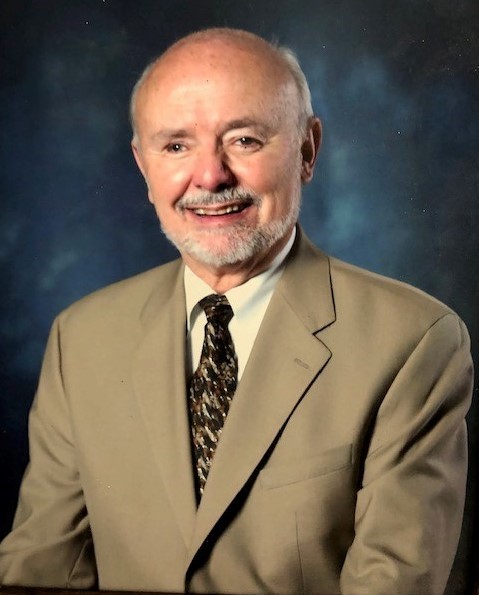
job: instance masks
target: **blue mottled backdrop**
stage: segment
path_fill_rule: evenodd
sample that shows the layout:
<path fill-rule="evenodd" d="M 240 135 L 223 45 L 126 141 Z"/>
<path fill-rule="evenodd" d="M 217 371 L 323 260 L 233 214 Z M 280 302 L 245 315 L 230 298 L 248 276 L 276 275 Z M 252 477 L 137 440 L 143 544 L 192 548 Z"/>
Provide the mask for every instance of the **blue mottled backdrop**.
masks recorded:
<path fill-rule="evenodd" d="M 479 2 L 475 0 L 305 0 L 293 3 L 287 0 L 1 0 L 0 9 L 0 177 L 1 198 L 0 243 L 1 314 L 0 323 L 0 537 L 7 532 L 12 520 L 19 484 L 28 457 L 26 433 L 27 413 L 33 396 L 48 330 L 55 314 L 76 299 L 101 286 L 171 259 L 176 253 L 163 238 L 130 153 L 127 105 L 132 85 L 146 63 L 177 38 L 197 28 L 216 25 L 243 27 L 290 46 L 297 52 L 310 82 L 316 111 L 324 119 L 325 141 L 314 182 L 306 189 L 300 221 L 315 243 L 337 256 L 373 270 L 408 281 L 445 301 L 463 317 L 471 332 L 476 360 L 479 323 Z M 470 414 L 471 472 L 464 530 L 448 593 L 462 594 L 472 587 L 474 569 L 478 564 L 475 502 L 478 491 L 479 412 L 475 407 Z"/>

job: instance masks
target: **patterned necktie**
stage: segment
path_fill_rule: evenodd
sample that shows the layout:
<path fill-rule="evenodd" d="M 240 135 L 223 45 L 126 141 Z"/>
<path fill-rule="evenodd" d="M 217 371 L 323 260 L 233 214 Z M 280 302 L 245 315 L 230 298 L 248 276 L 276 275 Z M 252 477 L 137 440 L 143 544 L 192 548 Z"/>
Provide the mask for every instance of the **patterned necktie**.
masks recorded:
<path fill-rule="evenodd" d="M 199 364 L 191 380 L 189 392 L 189 405 L 194 457 L 197 471 L 197 494 L 199 500 L 202 495 L 211 463 L 231 401 L 237 386 L 237 359 L 228 324 L 234 314 L 225 295 L 212 294 L 202 299 L 199 303 L 206 313 L 207 319 L 203 346 Z"/>

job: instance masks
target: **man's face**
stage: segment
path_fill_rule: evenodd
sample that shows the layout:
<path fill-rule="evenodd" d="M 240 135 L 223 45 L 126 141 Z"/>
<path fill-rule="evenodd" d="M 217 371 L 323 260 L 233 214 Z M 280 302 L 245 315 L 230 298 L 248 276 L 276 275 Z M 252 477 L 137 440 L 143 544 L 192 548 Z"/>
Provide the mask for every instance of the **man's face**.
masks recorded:
<path fill-rule="evenodd" d="M 252 53 L 225 46 L 197 46 L 194 53 L 185 51 L 161 64 L 148 80 L 138 96 L 136 116 L 138 139 L 133 145 L 136 159 L 148 185 L 149 199 L 154 205 L 165 233 L 178 248 L 186 262 L 220 269 L 230 265 L 249 266 L 252 259 L 264 258 L 278 246 L 284 244 L 297 219 L 300 199 L 302 158 L 299 133 L 296 90 L 291 82 Z"/>

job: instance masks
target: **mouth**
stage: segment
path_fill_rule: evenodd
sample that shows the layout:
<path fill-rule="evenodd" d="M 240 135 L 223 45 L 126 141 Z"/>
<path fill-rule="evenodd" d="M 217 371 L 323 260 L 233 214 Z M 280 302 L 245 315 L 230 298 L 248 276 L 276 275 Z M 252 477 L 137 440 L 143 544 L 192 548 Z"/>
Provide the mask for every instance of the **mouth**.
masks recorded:
<path fill-rule="evenodd" d="M 196 215 L 200 217 L 218 217 L 232 215 L 237 214 L 242 212 L 249 207 L 251 203 L 244 202 L 242 203 L 238 203 L 226 205 L 218 205 L 206 206 L 192 207 L 188 208 L 189 211 Z"/>

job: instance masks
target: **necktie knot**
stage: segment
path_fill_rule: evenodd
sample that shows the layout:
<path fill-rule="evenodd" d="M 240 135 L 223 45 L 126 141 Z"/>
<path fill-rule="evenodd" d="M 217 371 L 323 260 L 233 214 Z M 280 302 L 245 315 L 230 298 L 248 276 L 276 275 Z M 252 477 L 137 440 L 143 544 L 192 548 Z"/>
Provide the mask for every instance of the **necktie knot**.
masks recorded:
<path fill-rule="evenodd" d="M 233 316 L 233 311 L 226 296 L 217 294 L 210 294 L 198 302 L 205 312 L 208 322 L 212 323 L 217 322 L 227 327 L 228 324 Z"/>

